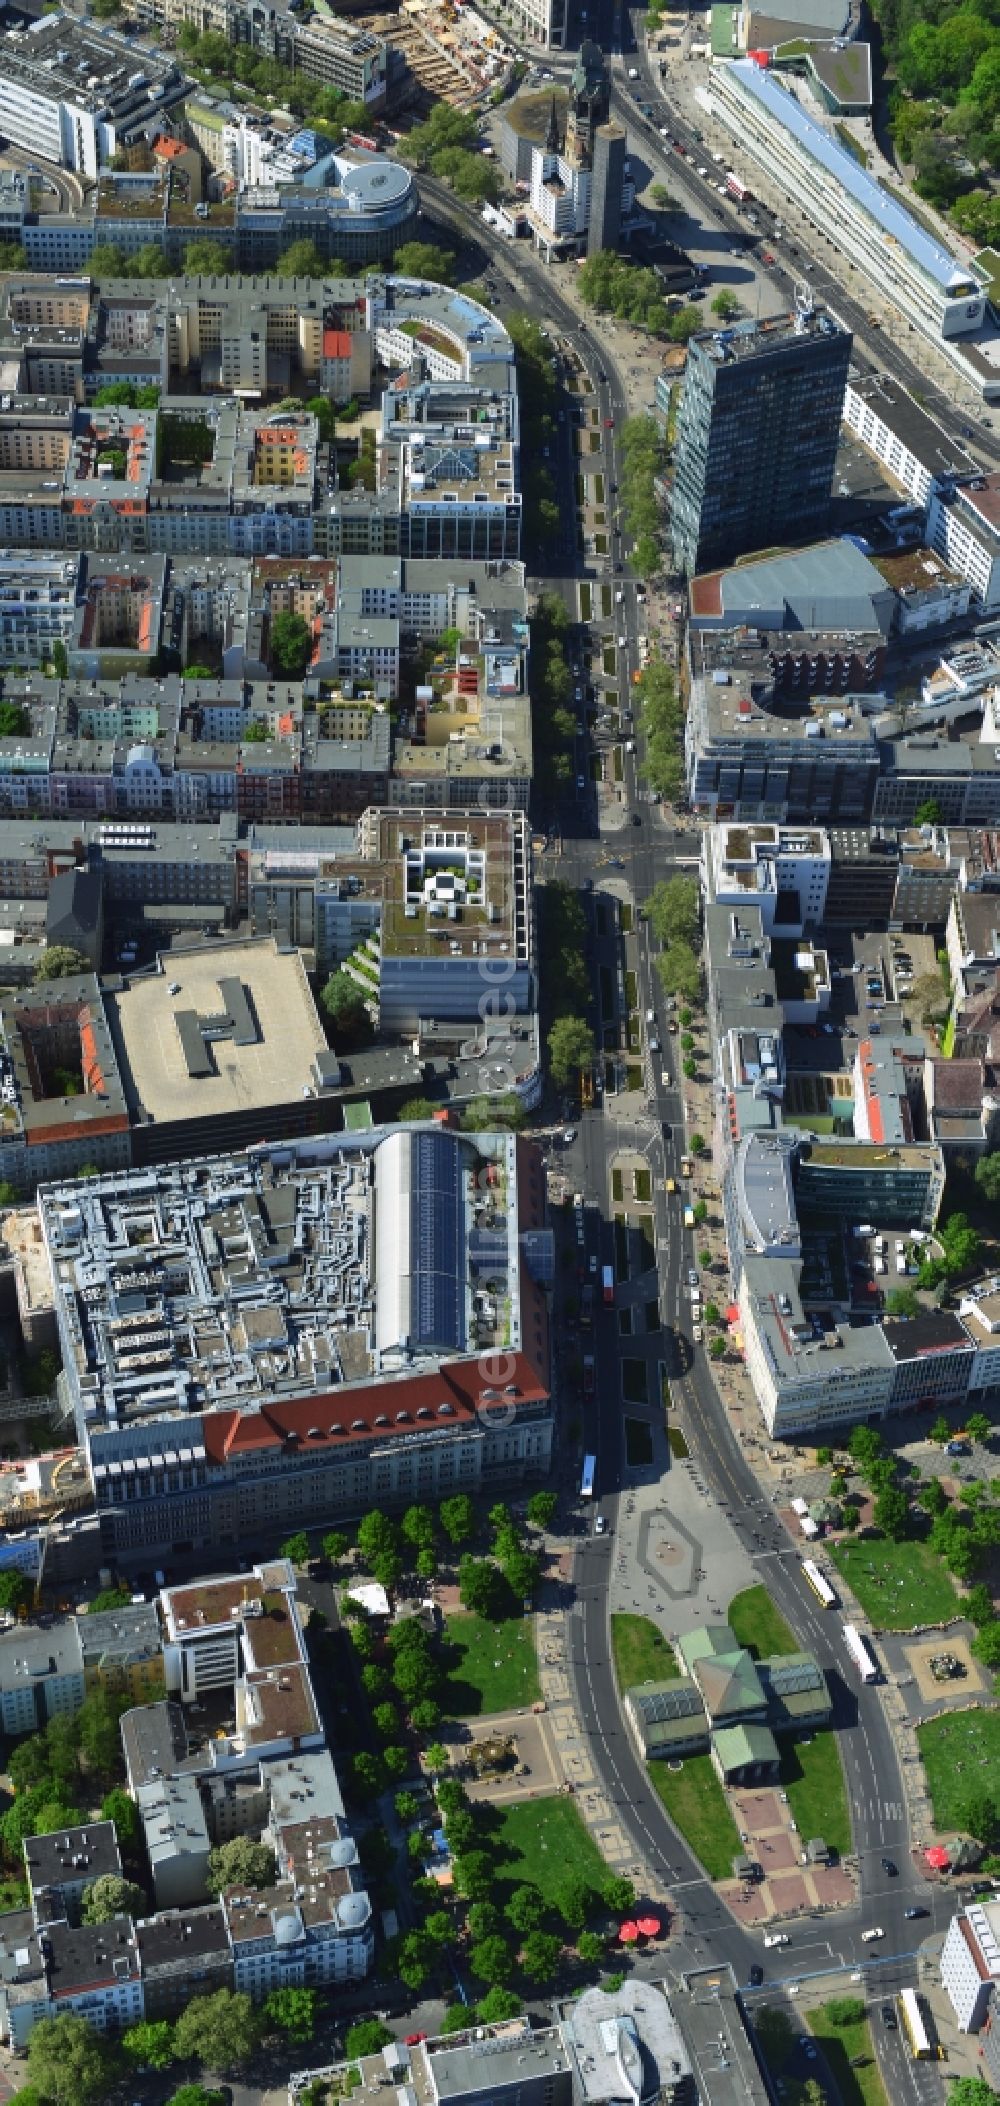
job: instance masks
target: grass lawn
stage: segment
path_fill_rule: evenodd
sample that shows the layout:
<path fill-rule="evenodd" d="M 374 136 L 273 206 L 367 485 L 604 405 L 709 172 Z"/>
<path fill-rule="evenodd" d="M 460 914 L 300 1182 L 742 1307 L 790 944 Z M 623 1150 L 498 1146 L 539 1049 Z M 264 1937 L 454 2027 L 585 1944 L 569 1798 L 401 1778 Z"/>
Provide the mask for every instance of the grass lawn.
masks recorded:
<path fill-rule="evenodd" d="M 739 1593 L 730 1603 L 727 1618 L 739 1643 L 758 1659 L 771 1655 L 798 1651 L 799 1647 L 794 1635 L 772 1602 L 765 1587 L 758 1585 Z"/>
<path fill-rule="evenodd" d="M 843 1858 L 852 1849 L 852 1836 L 843 1774 L 835 1733 L 821 1730 L 807 1746 L 782 1739 L 780 1781 L 788 1794 L 789 1805 L 804 1843 L 819 1836 Z"/>
<path fill-rule="evenodd" d="M 926 1544 L 910 1541 L 866 1540 L 857 1543 L 843 1542 L 831 1547 L 833 1558 L 876 1629 L 907 1630 L 923 1625 L 944 1623 L 961 1614 L 961 1606 L 948 1572 Z"/>
<path fill-rule="evenodd" d="M 828 2062 L 841 2106 L 889 2106 L 875 2060 L 869 2022 L 865 2019 L 848 2026 L 835 2026 L 826 2015 L 826 2006 L 820 2006 L 808 2014 L 808 2023 Z M 850 2066 L 854 2057 L 864 2055 L 867 2059 L 864 2067 L 856 2068 Z"/>
<path fill-rule="evenodd" d="M 535 1884 L 548 1902 L 552 1902 L 567 1876 L 576 1875 L 599 1889 L 610 1874 L 572 1799 L 555 1795 L 504 1808 L 494 1845 L 498 1861 L 498 1885 L 513 1887 L 523 1883 Z"/>
<path fill-rule="evenodd" d="M 927 1777 L 936 1828 L 942 1832 L 964 1826 L 964 1808 L 971 1791 L 992 1786 L 1000 1770 L 1000 1711 L 971 1710 L 957 1714 L 941 1716 L 918 1728 L 917 1737 Z"/>
<path fill-rule="evenodd" d="M 686 1459 L 690 1453 L 683 1433 L 679 1427 L 671 1425 L 668 1429 L 668 1441 L 672 1456 L 678 1460 Z"/>
<path fill-rule="evenodd" d="M 649 1776 L 670 1818 L 698 1857 L 711 1879 L 720 1880 L 731 1876 L 733 1859 L 741 1850 L 739 1834 L 730 1815 L 723 1791 L 708 1754 L 687 1756 L 679 1771 L 672 1771 L 665 1761 L 651 1761 L 648 1766 Z"/>
<path fill-rule="evenodd" d="M 540 1698 L 534 1638 L 533 1617 L 518 1617 L 494 1625 L 472 1614 L 461 1613 L 446 1618 L 446 1641 L 453 1659 L 443 1701 L 445 1712 L 460 1718 L 524 1708 Z"/>
<path fill-rule="evenodd" d="M 677 1678 L 679 1672 L 672 1649 L 655 1624 L 646 1616 L 619 1612 L 611 1617 L 612 1648 L 619 1688 L 624 1690 L 644 1681 L 661 1681 Z"/>
<path fill-rule="evenodd" d="M 991 247 L 978 252 L 974 260 L 987 276 L 989 281 L 988 290 L 991 301 L 995 304 L 1000 303 L 1000 254 Z"/>

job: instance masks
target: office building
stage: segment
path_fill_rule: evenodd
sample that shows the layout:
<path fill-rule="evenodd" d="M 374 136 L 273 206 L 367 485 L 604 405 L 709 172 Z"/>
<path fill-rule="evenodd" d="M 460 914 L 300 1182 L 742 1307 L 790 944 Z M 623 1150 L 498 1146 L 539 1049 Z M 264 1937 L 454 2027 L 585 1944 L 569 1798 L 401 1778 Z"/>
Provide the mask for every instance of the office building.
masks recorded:
<path fill-rule="evenodd" d="M 183 1542 L 236 1546 L 261 1532 L 378 1502 L 398 1503 L 545 1474 L 551 1451 L 546 1292 L 552 1276 L 552 1247 L 536 1154 L 510 1136 L 466 1136 L 448 1128 L 402 1127 L 255 1148 L 247 1155 L 133 1172 L 45 1190 L 39 1206 L 54 1279 L 65 1374 L 90 1465 L 103 1536 L 109 1553 Z M 223 1278 L 238 1292 L 238 1313 L 220 1327 L 216 1298 Z"/>
<path fill-rule="evenodd" d="M 603 250 L 615 251 L 620 242 L 624 199 L 630 203 L 634 192 L 626 177 L 627 133 L 618 123 L 607 122 L 596 127 L 593 137 L 593 160 L 589 222 L 587 230 L 587 254 L 592 255 Z"/>
<path fill-rule="evenodd" d="M 1000 1901 L 979 1898 L 954 1913 L 943 1943 L 940 1964 L 941 1984 L 948 1997 L 960 2032 L 984 2035 L 985 2058 L 995 2083 L 1000 2066 L 1000 2028 L 993 2022 L 997 1985 L 1000 1981 Z"/>
<path fill-rule="evenodd" d="M 33 22 L 30 30 L 6 30 L 3 40 L 3 68 L 0 74 L 0 130 L 12 144 L 94 181 L 119 151 L 144 138 L 150 125 L 182 106 L 188 89 L 184 74 L 174 61 L 145 50 L 138 68 L 134 46 L 121 34 L 77 21 L 61 12 L 51 18 Z"/>
<path fill-rule="evenodd" d="M 903 316 L 938 346 L 981 330 L 986 314 L 986 288 L 973 269 L 912 217 L 903 204 L 817 118 L 811 115 L 784 81 L 751 58 L 723 62 L 712 68 L 709 92 L 713 112 L 738 141 L 742 155 L 761 166 L 782 194 L 782 205 L 796 204 L 823 234 L 836 241 L 842 253 Z M 968 379 L 974 378 L 972 364 L 965 366 Z M 985 392 L 990 393 L 990 381 L 980 380 Z"/>
<path fill-rule="evenodd" d="M 670 507 L 670 534 L 674 565 L 689 574 L 720 566 L 753 549 L 821 535 L 827 523 L 852 339 L 827 316 L 783 317 L 762 325 L 750 321 L 720 332 L 699 334 L 691 339 L 678 419 Z"/>
<path fill-rule="evenodd" d="M 701 816 L 726 815 L 747 823 L 843 824 L 867 819 L 879 788 L 880 749 L 874 723 L 874 703 L 884 651 L 882 635 L 852 641 L 844 634 L 825 639 L 730 630 L 689 632 L 690 696 L 684 732 L 688 797 Z"/>
<path fill-rule="evenodd" d="M 977 462 L 951 434 L 946 432 L 891 375 L 881 372 L 855 375 L 848 381 L 844 398 L 844 422 L 889 475 L 903 495 L 926 512 L 935 490 L 979 473 Z"/>
<path fill-rule="evenodd" d="M 945 485 L 935 491 L 930 499 L 927 529 L 927 543 L 970 583 L 978 610 L 994 614 L 1000 606 L 1000 475 L 975 473 L 974 478 L 961 485 Z"/>

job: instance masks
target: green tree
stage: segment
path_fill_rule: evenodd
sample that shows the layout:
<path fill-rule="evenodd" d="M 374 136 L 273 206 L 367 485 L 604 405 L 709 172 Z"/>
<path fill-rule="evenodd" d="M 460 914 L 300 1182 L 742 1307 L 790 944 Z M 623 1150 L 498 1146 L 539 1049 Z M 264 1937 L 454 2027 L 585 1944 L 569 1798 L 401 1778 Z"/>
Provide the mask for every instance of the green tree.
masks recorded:
<path fill-rule="evenodd" d="M 0 1573 L 0 1609 L 10 1614 L 17 1614 L 22 1609 L 27 1607 L 32 1595 L 32 1586 L 26 1575 L 15 1567 L 9 1567 Z"/>
<path fill-rule="evenodd" d="M 466 1925 L 469 1938 L 472 1943 L 476 1944 L 501 1934 L 503 1926 L 503 1918 L 499 1907 L 491 1901 L 477 1901 L 470 1907 L 467 1914 Z"/>
<path fill-rule="evenodd" d="M 885 1299 L 886 1312 L 890 1317 L 911 1319 L 920 1313 L 920 1304 L 916 1293 L 912 1287 L 890 1289 Z"/>
<path fill-rule="evenodd" d="M 410 1722 L 414 1730 L 421 1734 L 430 1734 L 435 1732 L 440 1724 L 441 1714 L 440 1705 L 432 1699 L 424 1698 L 411 1707 Z M 428 1554 L 421 1552 L 420 1558 Z"/>
<path fill-rule="evenodd" d="M 104 2041 L 82 2017 L 68 2013 L 52 2018 L 43 2018 L 35 2024 L 28 2041 L 27 2062 L 29 2079 L 46 2106 L 96 2106 L 110 2095 L 117 2069 L 117 2055 L 110 2043 Z"/>
<path fill-rule="evenodd" d="M 429 1098 L 419 1096 L 407 1100 L 400 1106 L 396 1117 L 400 1123 L 404 1123 L 430 1120 L 439 1107 Z"/>
<path fill-rule="evenodd" d="M 521 1953 L 521 1964 L 524 1974 L 539 1983 L 551 1982 L 556 1972 L 562 1948 L 561 1939 L 556 1935 L 536 1928 L 526 1936 Z"/>
<path fill-rule="evenodd" d="M 48 981 L 90 973 L 92 969 L 90 962 L 80 951 L 68 946 L 47 946 L 41 953 L 34 967 L 33 980 L 37 986 Z"/>
<path fill-rule="evenodd" d="M 166 2069 L 174 2061 L 173 2028 L 167 2020 L 138 2022 L 122 2035 L 121 2046 L 129 2061 L 139 2067 L 148 2067 L 158 2071 Z"/>
<path fill-rule="evenodd" d="M 826 2013 L 832 2023 L 839 2028 L 845 2028 L 859 2023 L 864 2019 L 866 2006 L 863 1998 L 848 1996 L 834 1999 L 826 2004 Z"/>
<path fill-rule="evenodd" d="M 539 1490 L 531 1495 L 527 1504 L 527 1516 L 530 1523 L 541 1530 L 548 1530 L 553 1520 L 557 1506 L 557 1495 L 551 1491 Z"/>
<path fill-rule="evenodd" d="M 863 1471 L 871 1467 L 884 1453 L 881 1435 L 874 1429 L 861 1424 L 852 1428 L 847 1443 L 849 1453 Z"/>
<path fill-rule="evenodd" d="M 280 256 L 275 267 L 279 276 L 291 277 L 315 278 L 341 275 L 336 267 L 323 258 L 315 242 L 305 238 L 294 241 Z"/>
<path fill-rule="evenodd" d="M 106 1794 L 101 1804 L 101 1818 L 114 1821 L 120 1846 L 127 1852 L 137 1849 L 140 1837 L 140 1821 L 135 1803 L 123 1787 L 115 1787 Z"/>
<path fill-rule="evenodd" d="M 51 646 L 50 656 L 53 674 L 57 679 L 64 680 L 68 677 L 69 667 L 67 650 L 65 645 L 60 639 L 56 639 Z"/>
<path fill-rule="evenodd" d="M 224 243 L 205 237 L 190 241 L 185 247 L 183 263 L 185 276 L 213 275 L 217 276 L 226 275 L 233 267 L 233 253 Z"/>
<path fill-rule="evenodd" d="M 697 881 L 678 875 L 657 884 L 645 903 L 644 911 L 655 939 L 663 945 L 679 942 L 692 946 L 699 940 L 700 898 Z"/>
<path fill-rule="evenodd" d="M 475 1509 L 471 1498 L 466 1494 L 458 1494 L 440 1501 L 438 1512 L 441 1527 L 451 1543 L 456 1548 L 473 1537 L 475 1532 Z"/>
<path fill-rule="evenodd" d="M 363 1803 L 367 1803 L 379 1795 L 385 1784 L 385 1773 L 382 1761 L 368 1751 L 363 1751 L 353 1757 L 351 1767 L 354 1793 Z"/>
<path fill-rule="evenodd" d="M 971 1649 L 977 1659 L 985 1666 L 994 1671 L 1000 1669 L 1000 1621 L 994 1620 L 983 1624 L 971 1642 Z"/>
<path fill-rule="evenodd" d="M 283 611 L 274 616 L 270 623 L 269 635 L 272 669 L 280 677 L 295 680 L 302 678 L 309 662 L 313 641 L 311 626 L 304 616 L 290 611 Z"/>
<path fill-rule="evenodd" d="M 266 1889 L 274 1885 L 276 1877 L 276 1862 L 274 1852 L 269 1847 L 246 1836 L 237 1836 L 209 1852 L 206 1885 L 209 1893 L 218 1894 L 234 1888 Z"/>
<path fill-rule="evenodd" d="M 605 1948 L 603 1939 L 595 1932 L 584 1930 L 577 1936 L 576 1949 L 579 1957 L 585 1964 L 592 1965 L 599 1964 L 604 1955 Z"/>
<path fill-rule="evenodd" d="M 172 2095 L 166 2106 L 226 2106 L 226 2094 L 216 2088 L 207 2088 L 197 2081 L 182 2084 Z"/>
<path fill-rule="evenodd" d="M 874 1503 L 873 1516 L 877 1528 L 892 1541 L 899 1542 L 905 1539 L 908 1526 L 909 1510 L 905 1492 L 892 1485 L 888 1485 L 880 1491 Z"/>
<path fill-rule="evenodd" d="M 494 1872 L 493 1861 L 489 1854 L 481 1849 L 461 1853 L 454 1861 L 454 1876 L 457 1889 L 467 1899 L 473 1901 L 487 1900 L 494 1886 Z"/>
<path fill-rule="evenodd" d="M 344 970 L 338 969 L 329 976 L 320 994 L 320 1002 L 330 1017 L 338 1034 L 347 1043 L 355 1043 L 370 1034 L 370 1023 L 361 988 Z"/>
<path fill-rule="evenodd" d="M 357 1532 L 358 1549 L 365 1562 L 370 1565 L 381 1555 L 388 1551 L 398 1550 L 399 1535 L 396 1523 L 378 1508 L 366 1512 L 359 1524 Z"/>
<path fill-rule="evenodd" d="M 708 1348 L 709 1357 L 713 1361 L 719 1361 L 726 1355 L 727 1347 L 723 1337 L 716 1335 L 709 1341 Z"/>
<path fill-rule="evenodd" d="M 428 1745 L 424 1752 L 424 1759 L 427 1770 L 433 1775 L 439 1775 L 448 1769 L 449 1753 L 447 1746 L 439 1741 Z"/>
<path fill-rule="evenodd" d="M 339 1565 L 346 1557 L 350 1548 L 350 1539 L 344 1531 L 332 1530 L 324 1534 L 321 1541 L 321 1547 L 323 1558 L 333 1565 Z"/>
<path fill-rule="evenodd" d="M 284 1541 L 280 1547 L 279 1555 L 298 1567 L 307 1565 L 311 1557 L 311 1548 L 308 1534 L 303 1530 L 295 1533 Z"/>
<path fill-rule="evenodd" d="M 114 1874 L 105 1874 L 91 1882 L 83 1892 L 80 1910 L 82 1923 L 89 1925 L 98 1925 L 108 1922 L 118 1915 L 141 1916 L 146 1913 L 147 1905 L 143 1890 L 133 1882 Z"/>
<path fill-rule="evenodd" d="M 195 1997 L 181 2011 L 176 2022 L 174 2036 L 175 2052 L 179 2060 L 195 2059 L 208 2069 L 222 2073 L 240 2068 L 253 2058 L 260 2041 L 262 2022 L 249 1997 L 242 1993 L 221 1989 L 212 1993 Z"/>
<path fill-rule="evenodd" d="M 509 1980 L 514 1967 L 513 1955 L 505 1939 L 498 1935 L 483 1940 L 470 1949 L 469 1962 L 473 1973 L 481 1980 L 491 1985 L 500 1984 Z"/>
<path fill-rule="evenodd" d="M 0 700 L 0 738 L 20 737 L 26 734 L 30 728 L 30 714 L 18 704 L 8 700 Z"/>
<path fill-rule="evenodd" d="M 701 968 L 698 958 L 690 945 L 682 942 L 673 942 L 655 959 L 656 969 L 666 992 L 689 1001 L 696 1001 L 700 998 L 702 981 Z"/>
<path fill-rule="evenodd" d="M 169 275 L 170 266 L 162 248 L 155 242 L 151 241 L 140 246 L 129 259 L 129 270 L 137 277 L 145 279 L 155 279 L 164 278 Z"/>
<path fill-rule="evenodd" d="M 375 2054 L 391 2042 L 393 2036 L 389 2027 L 376 2018 L 366 2018 L 347 2028 L 344 2043 L 345 2054 L 349 2060 L 356 2061 Z"/>
<path fill-rule="evenodd" d="M 951 1430 L 947 1418 L 940 1412 L 928 1431 L 928 1439 L 942 1447 L 951 1439 Z"/>
<path fill-rule="evenodd" d="M 587 1881 L 574 1873 L 570 1873 L 560 1883 L 554 1896 L 556 1909 L 570 1930 L 579 1932 L 583 1927 L 594 1903 L 594 1892 Z"/>
<path fill-rule="evenodd" d="M 431 1912 L 426 1919 L 424 1927 L 427 1935 L 439 1948 L 443 1948 L 455 1942 L 456 1932 L 454 1921 L 446 1910 L 440 1909 Z"/>
<path fill-rule="evenodd" d="M 465 2004 L 457 2003 L 450 2006 L 444 2013 L 440 2029 L 443 2034 L 449 2035 L 470 2030 L 476 2019 Z"/>
<path fill-rule="evenodd" d="M 489 1621 L 500 1620 L 509 1608 L 509 1591 L 503 1575 L 497 1566 L 488 1560 L 478 1560 L 466 1555 L 461 1561 L 459 1572 L 459 1592 L 463 1607 Z"/>
<path fill-rule="evenodd" d="M 990 1851 L 995 1850 L 1000 1839 L 1000 1811 L 995 1794 L 984 1788 L 971 1790 L 964 1804 L 962 1825 L 974 1839 L 981 1843 Z"/>
<path fill-rule="evenodd" d="M 951 2106 L 995 2106 L 996 2093 L 991 2085 L 983 2078 L 968 2075 L 960 2077 L 949 2087 L 948 2098 Z"/>
<path fill-rule="evenodd" d="M 415 1993 L 422 1988 L 433 1971 L 436 1949 L 432 1940 L 423 1931 L 413 1930 L 402 1940 L 397 1961 L 398 1972 L 406 1987 Z"/>
<path fill-rule="evenodd" d="M 793 2025 L 787 2014 L 779 2008 L 765 2005 L 753 2013 L 753 2026 L 766 2060 L 773 2067 L 780 2067 L 790 2053 L 793 2037 Z"/>
<path fill-rule="evenodd" d="M 409 1507 L 404 1514 L 401 1526 L 402 1536 L 414 1551 L 433 1546 L 436 1532 L 435 1518 L 432 1509 L 424 1505 L 416 1504 Z"/>
<path fill-rule="evenodd" d="M 499 2024 L 520 2014 L 522 2006 L 521 2001 L 515 1993 L 496 1984 L 476 2006 L 476 2016 L 483 2025 Z"/>
<path fill-rule="evenodd" d="M 592 1030 L 582 1019 L 571 1016 L 558 1016 L 549 1031 L 547 1041 L 551 1073 L 557 1086 L 564 1088 L 576 1081 L 584 1071 L 592 1069 L 595 1055 L 595 1044 Z"/>
<path fill-rule="evenodd" d="M 88 275 L 94 280 L 102 283 L 110 279 L 125 277 L 129 276 L 129 262 L 122 247 L 112 243 L 100 244 L 95 245 L 91 251 L 87 266 Z"/>
<path fill-rule="evenodd" d="M 448 285 L 453 285 L 456 259 L 454 252 L 426 242 L 412 241 L 401 245 L 396 251 L 393 260 L 393 270 L 396 274 Z"/>
<path fill-rule="evenodd" d="M 965 1420 L 965 1430 L 971 1439 L 979 1444 L 984 1444 L 989 1440 L 992 1430 L 992 1423 L 986 1412 L 977 1411 L 968 1415 Z"/>
<path fill-rule="evenodd" d="M 545 1903 L 537 1887 L 529 1885 L 523 1885 L 515 1889 L 506 1905 L 504 1913 L 514 1928 L 523 1935 L 540 1928 L 544 1922 L 547 1912 Z"/>
<path fill-rule="evenodd" d="M 724 321 L 731 319 L 739 312 L 739 302 L 733 294 L 725 288 L 721 288 L 711 303 L 712 312 L 718 316 Z"/>

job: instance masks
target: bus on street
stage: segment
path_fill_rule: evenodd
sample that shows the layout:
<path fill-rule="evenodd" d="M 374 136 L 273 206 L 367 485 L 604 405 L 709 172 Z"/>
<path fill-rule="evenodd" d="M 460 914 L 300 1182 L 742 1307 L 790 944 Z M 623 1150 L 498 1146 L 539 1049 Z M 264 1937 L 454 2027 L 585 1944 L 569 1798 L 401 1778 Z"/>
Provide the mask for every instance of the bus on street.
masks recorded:
<path fill-rule="evenodd" d="M 824 1609 L 832 1609 L 837 1606 L 837 1594 L 813 1560 L 802 1560 L 802 1569 L 804 1577 Z"/>
<path fill-rule="evenodd" d="M 935 2058 L 935 2048 L 930 2038 L 918 1995 L 912 1988 L 907 1987 L 900 1992 L 898 2000 L 903 2029 L 906 2035 L 913 2058 L 922 2060 Z"/>
<path fill-rule="evenodd" d="M 872 1683 L 878 1680 L 880 1671 L 870 1641 L 859 1632 L 856 1627 L 845 1622 L 842 1627 L 846 1648 L 863 1682 Z"/>
<path fill-rule="evenodd" d="M 584 1457 L 580 1496 L 585 1499 L 593 1498 L 595 1481 L 596 1465 L 596 1457 L 591 1454 Z"/>

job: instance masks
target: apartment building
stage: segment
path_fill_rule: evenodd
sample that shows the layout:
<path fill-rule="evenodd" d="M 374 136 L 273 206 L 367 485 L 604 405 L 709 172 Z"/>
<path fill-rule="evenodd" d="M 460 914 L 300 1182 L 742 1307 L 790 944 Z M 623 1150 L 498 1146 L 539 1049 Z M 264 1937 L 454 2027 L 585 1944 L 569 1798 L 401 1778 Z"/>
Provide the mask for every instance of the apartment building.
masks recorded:
<path fill-rule="evenodd" d="M 774 639 L 735 631 L 688 633 L 692 683 L 684 737 L 688 795 L 693 808 L 704 816 L 731 816 L 739 821 L 819 824 L 857 822 L 867 818 L 879 786 L 880 749 L 865 697 L 877 691 L 883 639 L 832 638 L 825 652 L 796 654 L 790 695 L 775 677 Z"/>
<path fill-rule="evenodd" d="M 938 242 L 873 175 L 804 106 L 787 83 L 751 58 L 721 62 L 713 67 L 708 91 L 714 114 L 737 138 L 743 156 L 763 167 L 789 201 L 799 206 L 820 231 L 836 239 L 842 251 L 915 328 L 938 344 L 973 335 L 986 319 L 986 287 L 966 263 Z"/>
<path fill-rule="evenodd" d="M 1000 475 L 979 473 L 961 485 L 944 485 L 933 493 L 928 508 L 927 543 L 953 568 L 969 581 L 979 610 L 992 613 L 1000 607 Z"/>
<path fill-rule="evenodd" d="M 917 403 L 911 394 L 888 373 L 854 374 L 848 381 L 844 396 L 843 421 L 885 470 L 904 495 L 926 512 L 937 489 L 978 473 L 976 460 Z"/>

